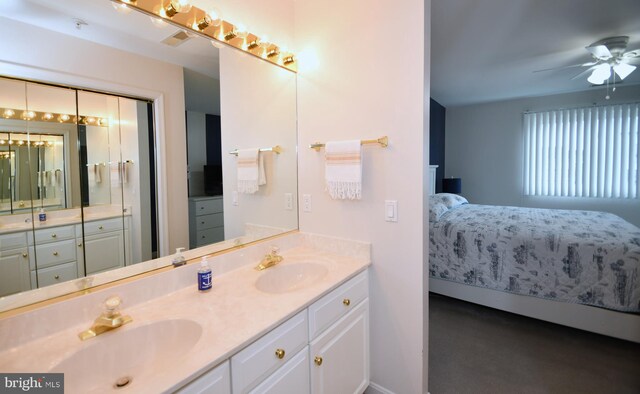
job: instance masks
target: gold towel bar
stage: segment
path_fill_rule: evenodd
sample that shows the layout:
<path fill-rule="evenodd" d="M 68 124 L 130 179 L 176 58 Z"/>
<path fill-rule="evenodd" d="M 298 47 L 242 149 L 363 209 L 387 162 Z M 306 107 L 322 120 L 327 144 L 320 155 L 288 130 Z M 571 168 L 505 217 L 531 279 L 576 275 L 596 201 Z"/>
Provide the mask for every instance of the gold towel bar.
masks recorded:
<path fill-rule="evenodd" d="M 269 152 L 271 151 L 277 154 L 279 154 L 282 152 L 282 148 L 278 145 L 276 145 L 276 146 L 268 148 L 260 148 L 259 151 L 262 152 Z M 237 150 L 230 151 L 229 154 L 236 155 L 237 157 L 238 153 L 238 150 L 236 149 Z"/>
<path fill-rule="evenodd" d="M 368 144 L 378 144 L 385 149 L 388 145 L 388 139 L 387 135 L 377 139 L 365 140 L 361 140 L 361 145 Z M 321 148 L 325 147 L 325 143 L 315 143 L 309 145 L 309 148 L 319 151 Z"/>

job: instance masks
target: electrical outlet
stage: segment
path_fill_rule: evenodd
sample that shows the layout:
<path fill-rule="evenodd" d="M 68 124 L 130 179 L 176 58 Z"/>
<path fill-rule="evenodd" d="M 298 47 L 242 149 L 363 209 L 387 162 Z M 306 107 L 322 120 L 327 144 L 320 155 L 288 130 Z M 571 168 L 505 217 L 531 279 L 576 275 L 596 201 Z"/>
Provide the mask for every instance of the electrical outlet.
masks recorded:
<path fill-rule="evenodd" d="M 288 210 L 293 210 L 293 197 L 292 193 L 285 193 L 285 209 Z"/>
<path fill-rule="evenodd" d="M 311 212 L 312 210 L 312 198 L 310 194 L 303 194 L 303 211 L 306 212 Z"/>
<path fill-rule="evenodd" d="M 232 194 L 232 205 L 234 206 L 238 206 L 239 204 L 238 196 L 238 192 L 237 191 L 233 191 Z"/>

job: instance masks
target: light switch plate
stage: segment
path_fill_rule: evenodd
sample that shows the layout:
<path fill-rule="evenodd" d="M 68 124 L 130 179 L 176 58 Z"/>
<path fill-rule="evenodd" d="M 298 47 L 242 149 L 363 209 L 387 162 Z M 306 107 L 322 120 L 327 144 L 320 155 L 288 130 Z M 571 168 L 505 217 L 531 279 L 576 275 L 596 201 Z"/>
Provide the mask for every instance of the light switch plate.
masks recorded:
<path fill-rule="evenodd" d="M 398 220 L 397 205 L 397 200 L 385 200 L 385 220 L 389 222 L 397 222 Z"/>
<path fill-rule="evenodd" d="M 312 210 L 312 198 L 310 194 L 303 194 L 303 211 L 306 212 L 311 212 Z"/>
<path fill-rule="evenodd" d="M 293 197 L 292 193 L 285 193 L 285 209 L 288 210 L 293 210 Z"/>
<path fill-rule="evenodd" d="M 238 206 L 239 204 L 238 197 L 238 193 L 237 191 L 233 191 L 232 194 L 232 205 L 234 206 Z"/>

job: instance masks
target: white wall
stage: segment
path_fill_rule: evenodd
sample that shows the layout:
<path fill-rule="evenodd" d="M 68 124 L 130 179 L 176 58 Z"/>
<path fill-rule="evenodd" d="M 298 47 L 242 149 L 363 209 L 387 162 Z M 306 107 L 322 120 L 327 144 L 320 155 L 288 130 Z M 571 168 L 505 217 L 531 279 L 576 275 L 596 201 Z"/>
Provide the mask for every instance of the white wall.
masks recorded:
<path fill-rule="evenodd" d="M 609 100 L 605 100 L 606 89 L 593 89 L 589 91 L 541 97 L 528 98 L 459 107 L 448 107 L 446 113 L 446 166 L 446 176 L 462 177 L 462 193 L 471 203 L 567 209 L 578 209 L 604 211 L 613 213 L 640 227 L 640 200 L 554 197 L 524 197 L 523 192 L 523 114 L 524 110 L 535 111 L 559 108 L 587 106 L 591 105 L 635 101 L 640 100 L 640 89 L 636 86 L 630 87 L 618 87 Z"/>
<path fill-rule="evenodd" d="M 371 2 L 363 0 L 296 1 L 296 47 L 302 51 L 298 79 L 299 194 L 312 194 L 312 213 L 300 212 L 300 226 L 303 231 L 372 242 L 373 262 L 371 280 L 371 380 L 374 388 L 403 394 L 420 393 L 426 388 L 423 352 L 427 353 L 426 321 L 424 317 L 423 210 L 423 108 L 425 97 L 424 65 L 429 63 L 430 53 L 425 51 L 424 0 L 408 0 L 400 3 L 390 0 Z M 363 198 L 359 201 L 334 201 L 326 194 L 324 183 L 324 154 L 307 148 L 309 144 L 317 141 L 376 138 L 388 134 L 390 145 L 386 150 L 374 145 L 363 146 Z M 398 200 L 398 223 L 384 221 L 384 203 L 385 199 Z"/>
<path fill-rule="evenodd" d="M 238 56 L 237 52 L 224 48 L 220 53 L 221 84 L 220 88 L 221 100 L 222 157 L 224 200 L 224 220 L 225 240 L 245 235 L 246 224 L 280 228 L 287 230 L 296 229 L 298 224 L 297 205 L 295 199 L 297 192 L 297 179 L 296 86 L 296 74 L 250 56 Z M 263 152 L 267 183 L 254 194 L 238 194 L 238 205 L 233 205 L 232 191 L 237 191 L 237 156 L 227 153 L 235 149 L 266 148 L 280 145 L 283 153 Z M 290 193 L 294 199 L 292 209 L 285 209 L 285 193 Z"/>
<path fill-rule="evenodd" d="M 156 126 L 162 131 L 165 150 L 157 152 L 157 158 L 161 171 L 166 175 L 159 181 L 158 188 L 167 190 L 162 207 L 167 208 L 166 214 L 160 214 L 160 223 L 165 221 L 169 243 L 162 248 L 165 253 L 179 246 L 188 246 L 188 217 L 186 167 L 186 143 L 185 138 L 183 73 L 181 67 L 140 56 L 54 32 L 2 18 L 0 25 L 0 32 L 4 36 L 13 38 L 6 42 L 0 55 L 2 74 L 63 84 L 78 86 L 154 99 L 165 109 L 163 115 L 156 114 Z"/>
<path fill-rule="evenodd" d="M 184 75 L 185 107 L 187 111 L 193 111 L 207 114 L 220 115 L 220 80 L 199 73 L 185 68 L 183 71 Z M 211 50 L 218 50 L 213 48 Z"/>

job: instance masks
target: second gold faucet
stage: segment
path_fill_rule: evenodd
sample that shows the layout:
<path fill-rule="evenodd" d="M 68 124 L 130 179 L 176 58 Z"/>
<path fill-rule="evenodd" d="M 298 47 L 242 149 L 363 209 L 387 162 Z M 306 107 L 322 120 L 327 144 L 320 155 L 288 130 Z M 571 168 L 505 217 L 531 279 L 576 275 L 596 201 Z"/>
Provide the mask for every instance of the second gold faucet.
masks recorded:
<path fill-rule="evenodd" d="M 118 296 L 109 297 L 105 302 L 105 311 L 97 318 L 89 329 L 78 334 L 81 340 L 85 340 L 99 335 L 103 333 L 120 327 L 125 324 L 129 323 L 133 320 L 130 316 L 121 314 L 118 309 L 122 301 Z"/>
<path fill-rule="evenodd" d="M 282 256 L 278 255 L 279 248 L 275 246 L 271 246 L 271 253 L 266 254 L 259 264 L 255 268 L 256 270 L 261 271 L 271 267 L 275 265 L 283 260 Z"/>

